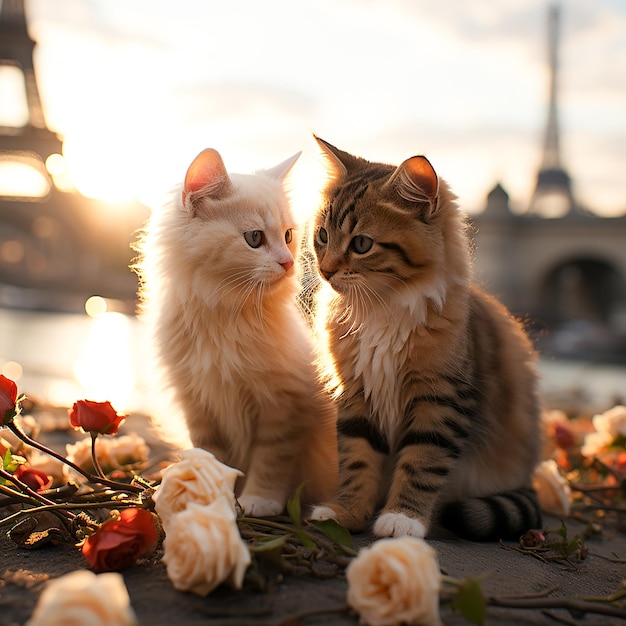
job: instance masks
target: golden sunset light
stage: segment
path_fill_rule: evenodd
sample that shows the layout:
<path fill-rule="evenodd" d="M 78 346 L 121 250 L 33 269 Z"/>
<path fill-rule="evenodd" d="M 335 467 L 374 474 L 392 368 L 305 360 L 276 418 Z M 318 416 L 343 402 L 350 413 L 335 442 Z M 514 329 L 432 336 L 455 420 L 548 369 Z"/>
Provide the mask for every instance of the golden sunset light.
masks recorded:
<path fill-rule="evenodd" d="M 73 183 L 85 195 L 117 200 L 133 195 L 153 206 L 180 177 L 189 161 L 206 146 L 220 150 L 230 171 L 248 171 L 273 165 L 299 150 L 316 154 L 309 133 L 314 132 L 336 144 L 376 159 L 397 162 L 415 153 L 427 154 L 455 190 L 465 211 L 481 211 L 488 190 L 500 179 L 521 212 L 527 205 L 540 158 L 547 97 L 546 40 L 546 2 L 505 0 L 491 5 L 488 11 L 452 0 L 437 4 L 405 1 L 359 3 L 351 0 L 295 3 L 278 0 L 262 4 L 240 0 L 233 3 L 95 0 L 30 0 L 27 6 L 36 48 L 37 73 L 49 125 L 65 138 L 64 154 Z M 626 161 L 626 85 L 626 10 L 620 2 L 575 0 L 564 5 L 561 39 L 561 119 L 564 159 L 573 176 L 581 202 L 604 214 L 619 214 L 625 211 L 623 168 Z"/>

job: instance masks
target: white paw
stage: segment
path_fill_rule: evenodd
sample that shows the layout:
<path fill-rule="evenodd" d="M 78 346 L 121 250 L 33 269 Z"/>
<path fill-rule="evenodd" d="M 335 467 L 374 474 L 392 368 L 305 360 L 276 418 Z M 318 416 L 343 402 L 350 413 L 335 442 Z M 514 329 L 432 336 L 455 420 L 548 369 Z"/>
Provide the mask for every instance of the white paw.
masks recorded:
<path fill-rule="evenodd" d="M 424 538 L 426 531 L 426 527 L 418 520 L 399 513 L 385 513 L 380 515 L 374 525 L 373 532 L 378 537 L 390 537 L 411 536 L 419 538 Z"/>
<path fill-rule="evenodd" d="M 319 505 L 321 506 L 315 506 L 309 516 L 309 519 L 315 521 L 323 521 L 331 519 L 334 520 L 336 519 L 336 513 L 329 507 Z"/>
<path fill-rule="evenodd" d="M 281 514 L 284 508 L 284 504 L 272 499 L 267 499 L 256 496 L 241 496 L 239 499 L 239 503 L 244 511 L 245 515 L 253 517 L 269 517 Z"/>

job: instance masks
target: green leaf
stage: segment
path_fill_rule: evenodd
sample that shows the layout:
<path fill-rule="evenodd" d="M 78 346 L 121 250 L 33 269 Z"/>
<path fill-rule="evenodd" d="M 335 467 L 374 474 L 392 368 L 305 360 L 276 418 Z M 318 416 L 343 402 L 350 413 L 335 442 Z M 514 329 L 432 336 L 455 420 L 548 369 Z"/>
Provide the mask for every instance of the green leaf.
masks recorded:
<path fill-rule="evenodd" d="M 332 519 L 327 519 L 329 520 L 317 521 L 310 520 L 310 523 L 329 539 L 339 546 L 348 547 L 351 551 L 353 547 L 352 539 L 349 531 Z"/>
<path fill-rule="evenodd" d="M 574 554 L 580 547 L 581 542 L 579 538 L 577 536 L 573 539 L 566 545 L 565 550 L 565 556 L 570 556 Z"/>
<path fill-rule="evenodd" d="M 277 537 L 267 540 L 263 540 L 256 543 L 250 547 L 251 551 L 255 553 L 271 552 L 277 550 L 281 552 L 287 538 L 287 535 L 281 535 Z"/>
<path fill-rule="evenodd" d="M 301 493 L 305 484 L 303 482 L 296 490 L 293 497 L 287 501 L 287 510 L 290 517 L 292 521 L 297 528 L 301 528 Z"/>
<path fill-rule="evenodd" d="M 452 603 L 452 607 L 457 610 L 470 622 L 479 626 L 483 626 L 486 614 L 486 602 L 478 580 L 474 579 L 466 579 L 459 587 L 457 594 Z"/>
<path fill-rule="evenodd" d="M 296 533 L 299 539 L 303 546 L 307 548 L 312 550 L 317 549 L 317 546 L 312 538 L 300 527 L 296 529 Z"/>
<path fill-rule="evenodd" d="M 8 471 L 13 472 L 22 464 L 26 463 L 26 458 L 19 455 L 13 454 L 8 449 L 4 456 L 3 461 L 3 469 Z"/>

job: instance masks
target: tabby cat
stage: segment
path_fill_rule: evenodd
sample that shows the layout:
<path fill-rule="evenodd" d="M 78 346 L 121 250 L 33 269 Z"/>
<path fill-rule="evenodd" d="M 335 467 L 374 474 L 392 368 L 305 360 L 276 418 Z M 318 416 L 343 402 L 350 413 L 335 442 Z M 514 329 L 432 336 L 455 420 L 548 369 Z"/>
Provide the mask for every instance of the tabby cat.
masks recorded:
<path fill-rule="evenodd" d="M 535 353 L 523 330 L 502 305 L 472 284 L 470 252 L 465 221 L 447 184 L 439 178 L 425 156 L 413 156 L 397 167 L 365 161 L 316 138 L 325 156 L 330 174 L 323 201 L 312 228 L 314 250 L 323 285 L 318 295 L 317 314 L 322 317 L 337 383 L 340 483 L 334 500 L 314 508 L 312 519 L 334 519 L 352 531 L 363 531 L 373 519 L 375 536 L 427 535 L 437 523 L 463 536 L 481 540 L 518 536 L 527 529 L 541 526 L 541 516 L 530 478 L 539 456 L 539 406 L 534 368 Z"/>
<path fill-rule="evenodd" d="M 297 238 L 283 181 L 299 155 L 273 168 L 250 175 L 227 173 L 219 152 L 207 148 L 191 163 L 183 183 L 169 203 L 151 216 L 139 245 L 142 311 L 151 328 L 159 362 L 184 414 L 192 445 L 210 450 L 219 460 L 247 474 L 237 487 L 244 512 L 257 517 L 282 513 L 287 498 L 304 482 L 303 500 L 317 503 L 332 496 L 337 484 L 336 409 L 314 370 L 310 331 L 296 302 L 299 285 L 294 262 L 297 252 Z"/>

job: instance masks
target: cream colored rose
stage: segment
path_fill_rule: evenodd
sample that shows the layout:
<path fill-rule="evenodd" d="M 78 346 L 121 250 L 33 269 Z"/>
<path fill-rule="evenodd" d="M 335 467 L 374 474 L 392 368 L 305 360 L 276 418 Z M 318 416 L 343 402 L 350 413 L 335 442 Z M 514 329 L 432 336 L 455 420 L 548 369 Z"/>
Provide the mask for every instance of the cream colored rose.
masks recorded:
<path fill-rule="evenodd" d="M 41 471 L 52 478 L 53 484 L 57 485 L 66 483 L 69 479 L 69 467 L 64 463 L 52 456 L 34 449 L 31 453 L 29 459 L 30 464 L 32 467 Z"/>
<path fill-rule="evenodd" d="M 146 461 L 149 456 L 150 450 L 143 438 L 134 432 L 127 435 L 111 437 L 101 436 L 96 439 L 96 455 L 101 468 L 106 472 L 122 468 L 127 465 Z M 94 472 L 91 451 L 91 437 L 87 437 L 73 444 L 66 444 L 66 458 L 87 471 Z"/>
<path fill-rule="evenodd" d="M 544 511 L 560 516 L 566 516 L 570 514 L 571 498 L 571 490 L 566 478 L 562 475 L 556 462 L 552 459 L 541 462 L 536 468 L 533 475 L 533 485 L 537 493 L 540 506 Z"/>
<path fill-rule="evenodd" d="M 176 589 L 183 591 L 189 591 L 201 596 L 205 596 L 221 584 L 225 582 L 237 589 L 241 588 L 246 570 L 251 561 L 249 550 L 241 538 L 238 528 L 231 498 L 225 495 L 221 495 L 210 504 L 204 506 L 191 501 L 184 511 L 172 515 L 166 528 L 166 536 L 163 544 L 164 552 L 163 561 L 166 565 L 168 577 Z"/>
<path fill-rule="evenodd" d="M 424 540 L 409 536 L 394 538 L 380 539 L 369 547 L 362 549 L 346 570 L 348 585 L 348 604 L 358 612 L 362 623 L 371 626 L 393 626 L 403 624 L 427 626 L 437 626 L 441 624 L 439 613 L 439 593 L 441 586 L 441 577 L 435 551 Z"/>
<path fill-rule="evenodd" d="M 130 599 L 122 577 L 119 573 L 105 573 L 97 575 L 87 570 L 77 570 L 49 582 L 40 597 L 31 619 L 27 622 L 26 626 L 118 626 L 136 626 L 138 622 L 130 604 Z"/>
<path fill-rule="evenodd" d="M 189 503 L 209 504 L 222 495 L 226 495 L 234 510 L 234 489 L 237 478 L 243 473 L 218 461 L 214 455 L 203 449 L 195 448 L 180 452 L 181 460 L 165 469 L 163 473 L 161 484 L 154 494 L 155 507 L 166 529 L 171 516 L 185 509 Z"/>
<path fill-rule="evenodd" d="M 594 427 L 598 433 L 605 433 L 611 437 L 612 441 L 616 439 L 620 436 L 626 437 L 626 406 L 618 405 L 601 414 L 595 415 L 592 420 Z"/>
<path fill-rule="evenodd" d="M 607 432 L 593 432 L 585 436 L 584 443 L 581 449 L 581 454 L 586 457 L 594 457 L 606 451 L 613 442 L 613 437 Z"/>

